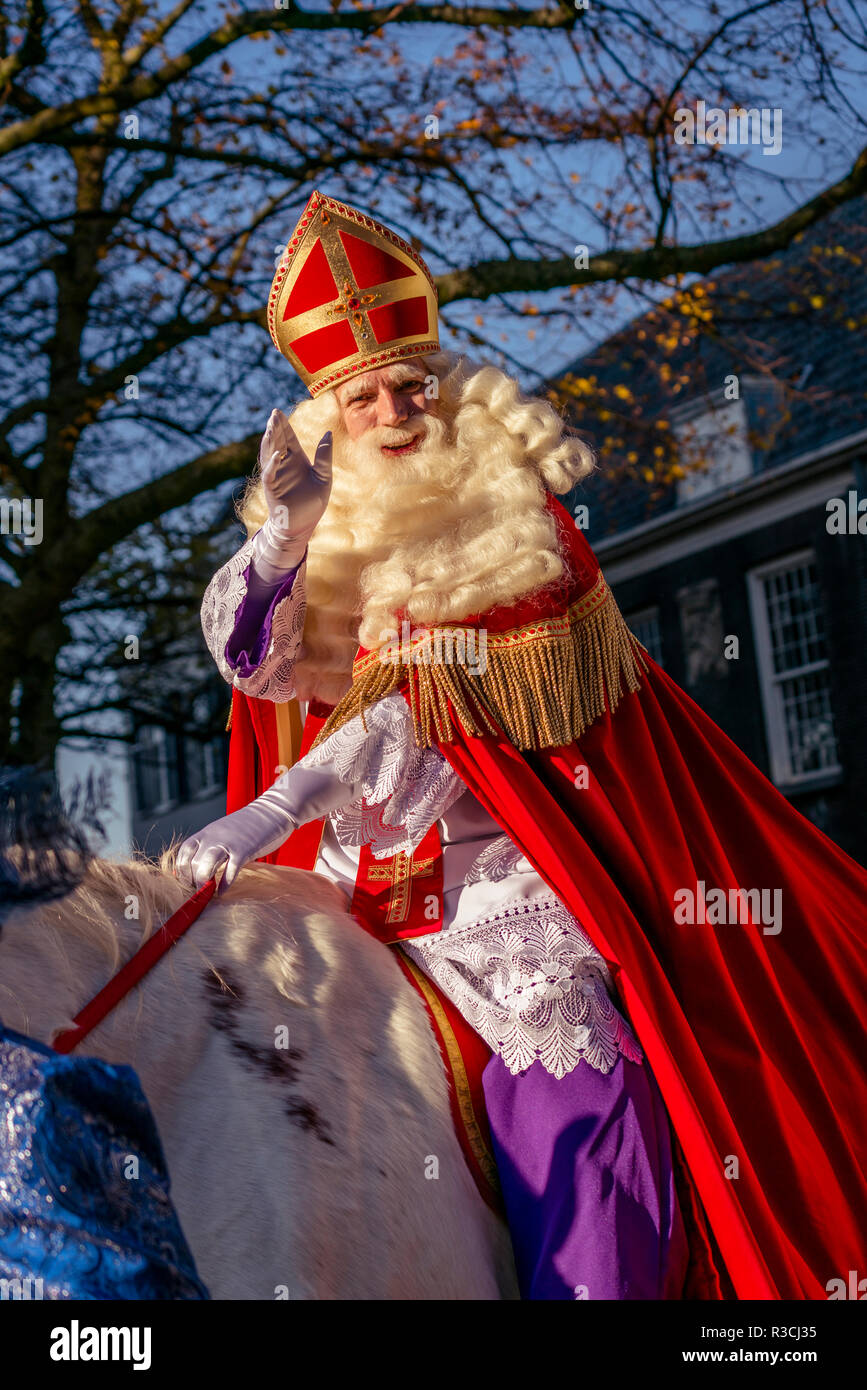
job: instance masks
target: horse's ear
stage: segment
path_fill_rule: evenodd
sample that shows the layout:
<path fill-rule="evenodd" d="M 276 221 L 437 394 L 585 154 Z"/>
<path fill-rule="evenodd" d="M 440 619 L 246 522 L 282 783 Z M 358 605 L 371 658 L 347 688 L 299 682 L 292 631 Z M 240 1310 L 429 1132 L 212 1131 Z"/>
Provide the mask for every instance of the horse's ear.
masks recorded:
<path fill-rule="evenodd" d="M 55 773 L 40 767 L 0 768 L 0 900 L 6 909 L 20 904 L 51 900 L 65 895 L 81 884 L 93 856 L 83 830 L 71 820 L 63 805 Z"/>

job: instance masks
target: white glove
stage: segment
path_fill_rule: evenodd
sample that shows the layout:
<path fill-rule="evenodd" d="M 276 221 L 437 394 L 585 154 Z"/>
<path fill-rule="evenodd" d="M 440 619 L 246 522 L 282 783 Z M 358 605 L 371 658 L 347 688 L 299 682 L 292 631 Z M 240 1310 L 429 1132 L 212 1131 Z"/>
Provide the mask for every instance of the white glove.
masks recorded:
<path fill-rule="evenodd" d="M 177 854 L 176 875 L 191 887 L 199 888 L 225 866 L 225 873 L 216 891 L 219 895 L 231 886 L 244 864 L 278 850 L 295 828 L 350 803 L 361 796 L 361 784 L 347 785 L 327 768 L 307 769 L 301 761 L 289 769 L 268 789 L 246 807 L 211 823 L 182 843 Z"/>
<path fill-rule="evenodd" d="M 301 565 L 310 537 L 328 505 L 332 481 L 332 433 L 327 431 L 317 446 L 312 464 L 304 452 L 286 416 L 276 408 L 270 416 L 260 445 L 259 464 L 269 516 L 253 540 L 253 564 L 261 579 L 274 583 L 283 578 L 288 571 Z"/>

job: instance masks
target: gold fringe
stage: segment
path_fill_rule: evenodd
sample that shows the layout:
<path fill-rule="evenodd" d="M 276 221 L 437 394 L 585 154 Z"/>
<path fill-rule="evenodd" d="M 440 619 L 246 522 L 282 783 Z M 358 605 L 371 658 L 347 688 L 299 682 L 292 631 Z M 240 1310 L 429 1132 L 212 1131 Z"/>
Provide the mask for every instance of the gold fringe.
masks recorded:
<path fill-rule="evenodd" d="M 525 751 L 563 745 L 576 741 L 607 709 L 614 712 L 623 694 L 639 690 L 641 671 L 647 669 L 644 647 L 629 630 L 600 570 L 593 588 L 560 616 L 537 621 L 505 633 L 488 634 L 485 670 L 474 676 L 465 663 L 382 660 L 378 651 L 367 654 L 353 665 L 353 685 L 332 712 L 313 744 L 317 746 L 332 732 L 407 681 L 416 742 L 420 748 L 454 740 L 455 731 L 448 703 L 468 734 L 478 735 L 500 726 L 514 746 Z M 438 630 L 468 633 L 474 629 L 451 627 Z M 420 638 L 437 630 L 418 628 Z"/>
<path fill-rule="evenodd" d="M 230 700 L 229 712 L 227 721 L 225 727 L 225 731 L 230 731 L 232 726 L 232 722 L 233 706 Z"/>

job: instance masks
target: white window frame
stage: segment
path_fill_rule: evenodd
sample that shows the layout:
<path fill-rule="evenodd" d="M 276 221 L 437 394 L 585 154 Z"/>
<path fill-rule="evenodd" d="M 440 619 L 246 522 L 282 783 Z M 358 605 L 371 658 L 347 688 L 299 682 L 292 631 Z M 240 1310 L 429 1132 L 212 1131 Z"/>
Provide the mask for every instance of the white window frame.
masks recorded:
<path fill-rule="evenodd" d="M 772 653 L 772 637 L 763 582 L 772 575 L 790 570 L 806 563 L 816 563 L 815 551 L 808 548 L 783 556 L 747 572 L 748 593 L 770 759 L 772 780 L 781 788 L 805 790 L 813 783 L 823 783 L 830 777 L 840 773 L 842 768 L 839 762 L 809 772 L 797 773 L 793 771 L 781 690 L 784 681 L 831 668 L 828 657 L 779 674 L 774 669 Z"/>

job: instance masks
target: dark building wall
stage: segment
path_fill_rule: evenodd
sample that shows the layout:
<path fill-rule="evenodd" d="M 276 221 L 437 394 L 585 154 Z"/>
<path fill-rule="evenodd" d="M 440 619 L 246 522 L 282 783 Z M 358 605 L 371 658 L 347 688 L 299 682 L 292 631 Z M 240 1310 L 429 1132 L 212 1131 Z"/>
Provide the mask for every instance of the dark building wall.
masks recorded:
<path fill-rule="evenodd" d="M 802 549 L 813 549 L 824 610 L 833 709 L 842 773 L 827 775 L 826 784 L 790 793 L 791 802 L 860 863 L 867 861 L 867 719 L 863 716 L 867 695 L 867 537 L 828 535 L 825 512 L 813 509 L 770 525 L 613 584 L 620 607 L 627 614 L 651 606 L 659 607 L 665 667 L 670 674 L 768 777 L 771 771 L 747 577 L 748 571 Z M 698 674 L 689 671 L 679 595 L 711 580 L 717 587 L 722 635 L 739 637 L 739 658 L 719 661 Z"/>
<path fill-rule="evenodd" d="M 185 839 L 226 814 L 226 792 L 222 788 L 216 793 L 204 799 L 184 802 L 159 815 L 149 812 L 134 812 L 132 819 L 132 843 L 150 858 L 156 858 L 175 836 Z"/>
<path fill-rule="evenodd" d="M 844 779 L 836 798 L 827 797 L 832 804 L 831 827 L 827 832 L 860 862 L 867 862 L 867 535 L 833 536 L 823 532 L 816 539 L 816 549 L 820 575 L 827 597 L 827 616 L 832 688 Z M 863 467 L 856 470 L 859 497 L 867 497 Z"/>

